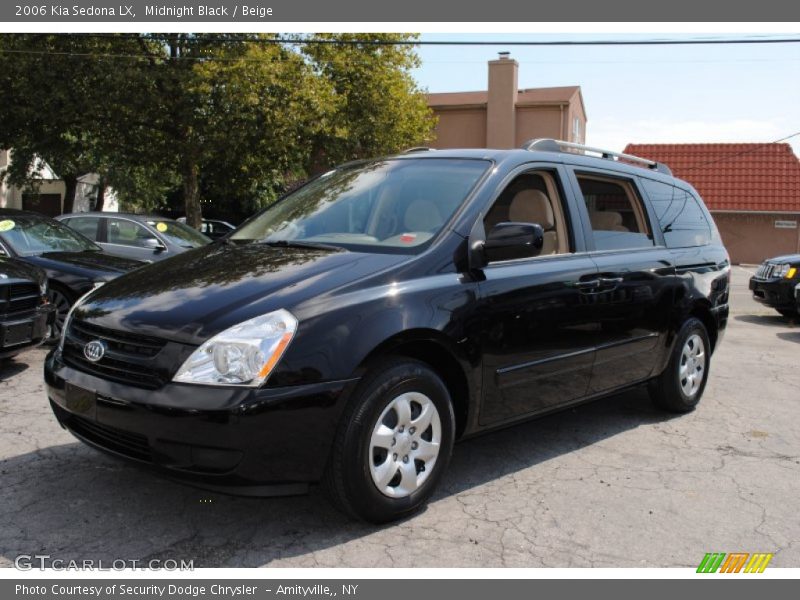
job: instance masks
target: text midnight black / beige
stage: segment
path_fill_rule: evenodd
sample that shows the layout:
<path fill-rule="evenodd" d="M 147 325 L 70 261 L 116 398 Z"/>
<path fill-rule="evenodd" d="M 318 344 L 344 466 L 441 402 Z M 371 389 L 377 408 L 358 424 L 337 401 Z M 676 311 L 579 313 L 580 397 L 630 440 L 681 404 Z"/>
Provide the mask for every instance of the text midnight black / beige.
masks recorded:
<path fill-rule="evenodd" d="M 146 5 L 145 10 L 145 17 L 170 17 L 181 19 L 187 17 L 202 17 L 235 18 L 239 16 L 264 18 L 273 16 L 273 9 L 269 7 L 247 5 L 224 6 L 220 5 L 215 6 L 205 5 L 190 6 L 182 5 Z"/>

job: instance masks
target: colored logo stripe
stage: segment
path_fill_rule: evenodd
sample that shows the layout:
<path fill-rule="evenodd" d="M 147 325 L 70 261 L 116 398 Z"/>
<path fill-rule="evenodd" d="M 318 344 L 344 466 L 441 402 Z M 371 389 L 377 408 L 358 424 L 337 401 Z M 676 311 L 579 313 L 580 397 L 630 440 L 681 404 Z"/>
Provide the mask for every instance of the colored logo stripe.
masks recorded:
<path fill-rule="evenodd" d="M 712 573 L 716 572 L 725 556 L 725 553 L 707 553 L 701 562 L 696 572 L 701 573 Z"/>
<path fill-rule="evenodd" d="M 763 573 L 773 556 L 771 553 L 757 553 L 753 554 L 745 553 L 732 553 L 727 555 L 727 560 L 725 553 L 706 553 L 697 569 L 696 573 L 738 573 L 743 571 L 745 573 Z"/>
<path fill-rule="evenodd" d="M 746 573 L 763 573 L 774 554 L 759 553 L 753 554 L 744 571 Z"/>

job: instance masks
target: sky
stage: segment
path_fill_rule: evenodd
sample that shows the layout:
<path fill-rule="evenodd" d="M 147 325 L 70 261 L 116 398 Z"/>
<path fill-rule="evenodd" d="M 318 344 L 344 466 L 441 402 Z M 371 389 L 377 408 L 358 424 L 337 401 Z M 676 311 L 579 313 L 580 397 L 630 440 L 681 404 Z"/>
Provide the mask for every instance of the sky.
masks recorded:
<path fill-rule="evenodd" d="M 569 47 L 492 46 L 421 46 L 418 51 L 423 65 L 413 73 L 420 86 L 430 92 L 485 90 L 487 82 L 487 61 L 496 58 L 499 51 L 508 51 L 519 63 L 519 88 L 581 85 L 587 115 L 586 144 L 619 151 L 628 143 L 768 142 L 800 132 L 800 44 L 765 44 L 760 45 Z M 776 34 L 606 34 L 600 33 L 579 35 L 430 33 L 421 35 L 422 40 L 506 41 L 510 40 L 653 39 L 699 38 L 787 37 Z M 800 157 L 800 139 L 800 134 L 788 141 Z"/>

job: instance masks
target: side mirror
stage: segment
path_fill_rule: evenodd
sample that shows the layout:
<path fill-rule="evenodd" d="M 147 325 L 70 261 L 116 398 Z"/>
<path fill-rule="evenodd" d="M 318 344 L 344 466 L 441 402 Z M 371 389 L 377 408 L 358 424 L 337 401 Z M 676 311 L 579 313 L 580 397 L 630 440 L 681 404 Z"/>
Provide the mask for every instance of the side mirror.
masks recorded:
<path fill-rule="evenodd" d="M 544 240 L 544 232 L 542 227 L 537 224 L 517 222 L 504 222 L 498 224 L 489 232 L 483 245 L 483 252 L 486 263 L 496 261 L 535 257 L 541 252 Z"/>
<path fill-rule="evenodd" d="M 165 245 L 159 240 L 155 238 L 146 238 L 144 241 L 144 246 L 157 252 L 161 252 L 167 249 Z"/>

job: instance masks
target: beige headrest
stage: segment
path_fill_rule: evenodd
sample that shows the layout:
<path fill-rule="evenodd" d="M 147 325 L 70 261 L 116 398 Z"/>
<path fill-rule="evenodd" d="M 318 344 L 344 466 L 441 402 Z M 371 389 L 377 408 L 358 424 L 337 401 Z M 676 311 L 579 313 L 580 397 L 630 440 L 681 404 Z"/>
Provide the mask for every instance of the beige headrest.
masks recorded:
<path fill-rule="evenodd" d="M 513 222 L 536 223 L 546 230 L 554 227 L 554 219 L 552 207 L 546 194 L 538 190 L 530 189 L 526 189 L 519 192 L 515 195 L 509 207 L 509 219 Z"/>
<path fill-rule="evenodd" d="M 407 231 L 414 232 L 430 231 L 441 226 L 443 221 L 441 214 L 436 204 L 430 201 L 421 199 L 418 199 L 411 202 L 406 211 L 404 217 L 404 226 Z"/>
<path fill-rule="evenodd" d="M 590 221 L 593 228 L 596 229 L 609 231 L 613 231 L 622 225 L 622 221 L 623 221 L 621 213 L 614 211 L 605 211 L 601 212 L 590 212 Z"/>

